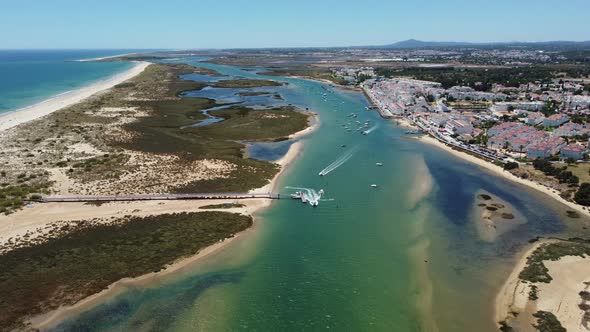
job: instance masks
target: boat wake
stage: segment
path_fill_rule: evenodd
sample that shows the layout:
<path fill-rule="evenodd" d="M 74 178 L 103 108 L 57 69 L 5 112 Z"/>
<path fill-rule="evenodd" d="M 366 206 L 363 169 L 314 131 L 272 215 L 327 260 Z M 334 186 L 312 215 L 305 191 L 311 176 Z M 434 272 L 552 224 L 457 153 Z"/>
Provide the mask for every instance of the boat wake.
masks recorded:
<path fill-rule="evenodd" d="M 368 135 L 369 134 L 378 128 L 378 125 L 375 125 L 362 133 L 365 135 Z"/>
<path fill-rule="evenodd" d="M 315 189 L 302 187 L 293 187 L 287 186 L 286 189 L 299 190 L 296 194 L 290 196 L 295 199 L 300 199 L 304 203 L 308 203 L 313 206 L 316 207 L 319 203 L 324 192 L 322 189 L 316 191 Z"/>
<path fill-rule="evenodd" d="M 354 147 L 344 153 L 337 159 L 319 172 L 319 176 L 324 176 L 328 174 L 336 169 L 345 163 L 354 155 L 358 148 Z"/>

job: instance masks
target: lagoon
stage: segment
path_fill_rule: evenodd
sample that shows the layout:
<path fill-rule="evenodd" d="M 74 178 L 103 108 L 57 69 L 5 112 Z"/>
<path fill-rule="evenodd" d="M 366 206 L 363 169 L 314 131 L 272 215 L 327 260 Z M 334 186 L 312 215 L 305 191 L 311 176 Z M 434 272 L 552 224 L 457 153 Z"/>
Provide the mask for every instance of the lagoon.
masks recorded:
<path fill-rule="evenodd" d="M 405 130 L 365 109 L 367 102 L 360 93 L 339 90 L 326 84 L 307 80 L 272 77 L 290 85 L 265 89 L 279 92 L 286 102 L 319 113 L 320 128 L 302 140 L 305 149 L 279 181 L 279 192 L 288 194 L 287 186 L 325 189 L 325 198 L 316 209 L 289 199 L 278 200 L 257 216 L 254 228 L 222 250 L 172 276 L 144 286 L 130 286 L 126 291 L 62 323 L 55 330 L 117 331 L 122 330 L 191 331 L 197 330 L 216 331 L 242 330 L 281 331 L 325 330 L 386 331 L 497 331 L 493 318 L 494 296 L 514 265 L 514 257 L 532 237 L 554 235 L 567 236 L 583 230 L 584 219 L 566 219 L 563 206 L 536 192 L 505 180 L 404 134 Z M 510 203 L 526 220 L 490 241 L 481 240 L 471 214 L 476 197 L 482 190 Z M 222 74 L 235 77 L 261 78 L 255 73 L 228 66 L 212 65 L 188 58 L 187 63 L 216 70 Z M 317 173 L 352 147 L 355 152 L 349 160 L 326 176 L 319 177 Z M 378 124 L 378 128 L 368 135 L 346 131 L 341 125 L 353 125 L 356 120 Z M 260 155 L 272 155 L 272 149 Z"/>

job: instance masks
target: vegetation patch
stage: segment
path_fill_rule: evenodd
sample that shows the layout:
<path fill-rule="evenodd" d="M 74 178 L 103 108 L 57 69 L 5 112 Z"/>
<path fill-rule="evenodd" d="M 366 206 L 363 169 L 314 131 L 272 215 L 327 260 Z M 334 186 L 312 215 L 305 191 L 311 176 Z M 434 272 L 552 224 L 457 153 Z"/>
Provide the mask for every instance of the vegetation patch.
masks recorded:
<path fill-rule="evenodd" d="M 224 121 L 201 127 L 190 128 L 190 132 L 211 138 L 247 141 L 271 141 L 276 138 L 280 138 L 304 129 L 308 126 L 308 115 L 298 111 L 294 108 L 289 106 L 264 110 L 256 110 L 240 106 L 235 106 L 229 108 L 217 110 L 209 112 L 212 116 L 224 118 Z"/>
<path fill-rule="evenodd" d="M 222 80 L 212 84 L 213 87 L 222 88 L 253 88 L 260 87 L 277 86 L 281 86 L 284 84 L 276 81 L 269 80 L 247 79 L 234 79 L 232 80 Z"/>
<path fill-rule="evenodd" d="M 274 94 L 272 92 L 258 91 L 245 91 L 237 93 L 237 95 L 242 96 L 258 96 Z"/>
<path fill-rule="evenodd" d="M 511 213 L 502 213 L 501 216 L 503 219 L 507 219 L 509 220 L 514 219 L 514 215 Z"/>
<path fill-rule="evenodd" d="M 6 182 L 2 182 L 0 186 L 0 215 L 2 213 L 7 215 L 21 208 L 30 200 L 36 200 L 40 199 L 42 194 L 48 194 L 49 183 L 46 179 L 46 174 L 32 174 L 23 172 L 14 175 L 14 177 L 4 176 Z M 4 170 L 2 174 L 7 174 Z"/>
<path fill-rule="evenodd" d="M 579 204 L 585 206 L 590 206 L 590 183 L 582 183 L 579 188 L 577 192 L 574 195 L 574 201 Z"/>
<path fill-rule="evenodd" d="M 490 91 L 494 83 L 501 84 L 508 87 L 517 87 L 521 84 L 538 81 L 545 82 L 549 82 L 559 76 L 559 73 L 565 73 L 570 77 L 585 77 L 590 75 L 590 68 L 586 66 L 566 65 L 538 65 L 534 66 L 526 66 L 507 68 L 467 68 L 441 67 L 428 68 L 422 67 L 388 68 L 382 67 L 375 70 L 378 75 L 388 77 L 408 76 L 417 79 L 438 82 L 442 84 L 443 88 L 447 89 L 453 86 L 460 85 L 469 86 L 479 91 Z"/>
<path fill-rule="evenodd" d="M 527 259 L 527 263 L 523 270 L 519 273 L 519 278 L 524 281 L 549 283 L 553 278 L 548 274 L 548 270 L 544 263 L 547 260 L 556 261 L 565 256 L 577 256 L 584 257 L 590 254 L 590 241 L 579 239 L 573 239 L 566 241 L 561 241 L 553 243 L 541 244 Z"/>
<path fill-rule="evenodd" d="M 500 328 L 498 329 L 502 332 L 514 332 L 514 328 L 510 327 L 506 321 L 501 321 L 500 323 L 499 321 Z"/>
<path fill-rule="evenodd" d="M 565 183 L 575 185 L 579 183 L 579 178 L 571 172 L 572 171 L 567 170 L 567 165 L 559 168 L 554 167 L 547 159 L 536 159 L 533 163 L 534 168 L 541 171 L 548 176 L 552 176 L 559 180 L 560 183 Z"/>
<path fill-rule="evenodd" d="M 567 210 L 566 213 L 569 218 L 577 219 L 581 218 L 581 216 L 578 212 L 571 210 Z"/>
<path fill-rule="evenodd" d="M 127 155 L 121 154 L 106 154 L 100 157 L 94 157 L 74 162 L 70 164 L 69 176 L 85 181 L 105 179 L 116 179 L 123 173 L 125 164 L 129 158 Z"/>
<path fill-rule="evenodd" d="M 199 209 L 226 209 L 237 208 L 241 208 L 246 206 L 245 204 L 237 203 L 224 203 L 222 204 L 217 204 L 207 205 L 199 207 Z"/>
<path fill-rule="evenodd" d="M 346 85 L 349 83 L 342 78 L 335 75 L 333 73 L 330 69 L 325 68 L 309 67 L 304 67 L 277 68 L 272 68 L 272 70 L 267 72 L 261 73 L 261 75 L 274 76 L 294 76 L 307 78 L 312 79 L 328 80 L 336 84 Z"/>
<path fill-rule="evenodd" d="M 538 295 L 538 288 L 536 285 L 532 285 L 530 288 L 528 298 L 533 301 L 537 300 L 539 298 Z"/>
<path fill-rule="evenodd" d="M 203 248 L 230 237 L 252 225 L 251 217 L 238 214 L 219 212 L 199 212 L 158 215 L 145 217 L 131 217 L 107 223 L 97 220 L 57 223 L 49 231 L 46 240 L 35 244 L 22 238 L 25 243 L 12 244 L 10 250 L 0 255 L 0 329 L 6 331 L 23 327 L 23 321 L 28 317 L 55 309 L 62 305 L 71 305 L 84 298 L 102 290 L 112 283 L 126 277 L 135 277 L 160 270 L 180 258 L 196 254 Z"/>
<path fill-rule="evenodd" d="M 537 319 L 536 325 L 533 325 L 538 331 L 543 332 L 566 332 L 566 330 L 561 324 L 557 318 L 553 313 L 545 311 L 538 311 L 532 315 Z"/>
<path fill-rule="evenodd" d="M 479 198 L 477 199 L 486 200 L 490 200 L 493 198 L 489 195 L 485 194 L 481 194 L 477 196 Z"/>
<path fill-rule="evenodd" d="M 199 180 L 176 188 L 172 192 L 194 192 L 245 191 L 265 185 L 278 171 L 278 167 L 272 163 L 243 158 L 245 146 L 240 141 L 272 141 L 304 129 L 308 124 L 308 115 L 298 111 L 292 107 L 285 107 L 263 110 L 256 110 L 246 107 L 236 106 L 209 112 L 213 116 L 224 118 L 224 121 L 201 127 L 188 127 L 205 118 L 201 111 L 219 105 L 213 99 L 201 98 L 178 97 L 183 90 L 203 87 L 206 83 L 185 81 L 179 76 L 200 70 L 196 67 L 158 64 L 144 79 L 140 76 L 139 81 L 152 83 L 155 90 L 153 95 L 146 99 L 128 102 L 137 107 L 149 110 L 149 116 L 140 118 L 123 126 L 131 133 L 132 139 L 125 141 L 112 141 L 112 145 L 135 151 L 160 154 L 172 154 L 180 157 L 179 162 L 189 162 L 200 159 L 213 159 L 226 161 L 236 166 L 228 177 L 208 180 Z M 244 80 L 238 79 L 212 83 L 220 87 L 240 87 L 279 86 L 280 82 L 261 80 Z M 158 77 L 170 77 L 163 83 L 154 79 Z"/>

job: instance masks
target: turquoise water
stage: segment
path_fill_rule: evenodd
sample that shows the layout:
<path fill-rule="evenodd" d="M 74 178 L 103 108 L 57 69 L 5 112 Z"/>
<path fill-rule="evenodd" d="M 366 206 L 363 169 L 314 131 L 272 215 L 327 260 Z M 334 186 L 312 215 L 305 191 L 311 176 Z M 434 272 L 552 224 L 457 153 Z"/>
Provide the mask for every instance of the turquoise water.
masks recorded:
<path fill-rule="evenodd" d="M 273 202 L 272 206 L 258 215 L 255 227 L 223 250 L 173 276 L 164 278 L 148 286 L 131 286 L 121 294 L 83 312 L 60 325 L 54 330 L 121 331 L 237 331 L 314 331 L 318 330 L 361 331 L 496 331 L 492 316 L 493 301 L 497 290 L 512 268 L 515 254 L 534 236 L 556 234 L 567 235 L 582 231 L 583 220 L 564 220 L 562 207 L 541 195 L 497 177 L 440 150 L 404 136 L 404 130 L 364 109 L 366 102 L 361 94 L 336 90 L 320 83 L 294 79 L 283 79 L 291 84 L 277 89 L 288 103 L 306 107 L 320 114 L 321 128 L 301 141 L 305 144 L 303 152 L 280 180 L 280 192 L 288 193 L 287 186 L 299 186 L 326 190 L 325 200 L 316 208 L 288 199 Z M 478 190 L 485 190 L 508 201 L 526 217 L 527 222 L 504 234 L 493 243 L 480 240 L 470 214 Z M 359 121 L 369 120 L 380 127 L 367 136 L 345 131 L 341 125 L 350 122 L 350 112 L 357 113 Z M 356 151 L 350 160 L 325 177 L 319 177 L 318 172 L 352 147 Z M 231 67 L 203 64 L 228 76 L 258 77 L 253 73 Z"/>
<path fill-rule="evenodd" d="M 87 85 L 107 78 L 131 67 L 132 63 L 116 62 L 79 62 L 75 60 L 115 55 L 134 52 L 134 50 L 0 50 L 0 113 L 13 111 L 39 102 L 59 94 L 72 90 L 78 89 Z"/>

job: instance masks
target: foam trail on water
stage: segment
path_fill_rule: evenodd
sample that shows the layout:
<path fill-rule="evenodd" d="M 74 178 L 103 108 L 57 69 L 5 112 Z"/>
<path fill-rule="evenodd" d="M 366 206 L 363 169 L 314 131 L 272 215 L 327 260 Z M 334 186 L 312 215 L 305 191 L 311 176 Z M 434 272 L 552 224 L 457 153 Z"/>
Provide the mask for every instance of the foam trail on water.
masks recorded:
<path fill-rule="evenodd" d="M 370 133 L 378 128 L 378 125 L 375 125 L 369 129 L 365 131 L 366 134 L 370 134 Z"/>
<path fill-rule="evenodd" d="M 319 175 L 326 175 L 333 171 L 342 165 L 346 162 L 353 156 L 357 149 L 357 147 L 355 147 L 346 152 L 333 162 L 326 167 L 320 171 Z"/>
<path fill-rule="evenodd" d="M 298 190 L 301 192 L 303 200 L 310 203 L 311 204 L 314 202 L 319 202 L 321 198 L 323 190 L 319 192 L 315 190 L 316 189 L 301 187 L 292 187 L 288 186 L 284 188 Z"/>

